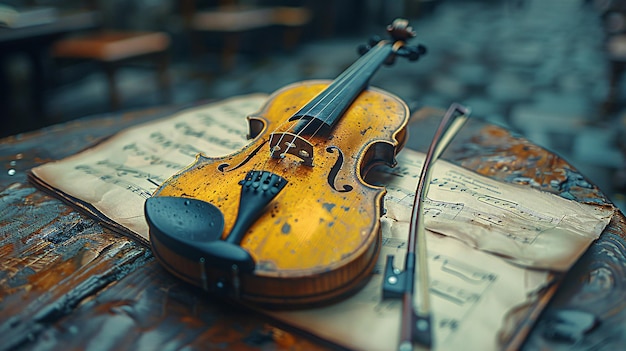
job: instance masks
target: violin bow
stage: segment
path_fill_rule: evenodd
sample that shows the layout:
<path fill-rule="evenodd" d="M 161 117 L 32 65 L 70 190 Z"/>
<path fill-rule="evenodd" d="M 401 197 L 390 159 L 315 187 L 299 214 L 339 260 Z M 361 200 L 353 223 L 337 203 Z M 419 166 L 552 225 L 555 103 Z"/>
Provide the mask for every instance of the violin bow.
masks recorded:
<path fill-rule="evenodd" d="M 404 268 L 404 272 L 393 267 L 393 255 L 387 256 L 383 285 L 383 299 L 402 298 L 402 308 L 400 329 L 399 350 L 404 351 L 412 350 L 415 343 L 429 348 L 433 347 L 433 331 L 429 292 L 429 283 L 426 240 L 423 216 L 423 207 L 429 188 L 432 165 L 440 156 L 467 120 L 470 113 L 469 109 L 457 103 L 453 103 L 446 112 L 440 123 L 427 152 L 419 179 L 413 205 Z M 417 283 L 419 290 L 417 307 L 413 303 L 415 287 L 416 270 L 417 268 Z"/>

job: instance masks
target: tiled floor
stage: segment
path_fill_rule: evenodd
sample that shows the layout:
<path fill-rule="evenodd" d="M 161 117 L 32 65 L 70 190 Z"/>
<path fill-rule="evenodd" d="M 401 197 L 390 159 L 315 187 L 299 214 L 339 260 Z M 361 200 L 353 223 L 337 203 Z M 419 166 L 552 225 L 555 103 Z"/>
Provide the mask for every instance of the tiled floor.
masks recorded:
<path fill-rule="evenodd" d="M 472 107 L 474 116 L 505 126 L 562 156 L 575 166 L 619 205 L 626 202 L 622 193 L 626 181 L 620 180 L 623 158 L 618 146 L 624 134 L 621 112 L 600 119 L 600 107 L 608 92 L 607 64 L 603 51 L 603 35 L 598 14 L 583 0 L 465 1 L 444 1 L 434 10 L 413 21 L 420 41 L 428 47 L 429 54 L 417 63 L 400 62 L 391 68 L 383 67 L 371 83 L 403 98 L 413 107 L 424 105 L 445 107 L 455 100 Z M 251 92 L 270 92 L 292 82 L 313 78 L 333 78 L 357 57 L 355 49 L 370 34 L 381 34 L 383 26 L 372 26 L 368 33 L 357 37 L 343 37 L 305 42 L 294 52 L 270 54 L 261 58 L 239 56 L 235 71 L 214 75 L 208 80 L 196 70 L 203 62 L 176 61 L 172 68 L 175 102 L 179 103 L 224 97 Z M 99 75 L 95 74 L 68 88 L 58 90 L 50 104 L 59 117 L 94 113 L 106 109 L 106 86 Z M 152 73 L 130 69 L 122 72 L 121 81 L 127 107 L 154 103 L 155 96 Z M 206 67 L 215 59 L 206 57 Z"/>

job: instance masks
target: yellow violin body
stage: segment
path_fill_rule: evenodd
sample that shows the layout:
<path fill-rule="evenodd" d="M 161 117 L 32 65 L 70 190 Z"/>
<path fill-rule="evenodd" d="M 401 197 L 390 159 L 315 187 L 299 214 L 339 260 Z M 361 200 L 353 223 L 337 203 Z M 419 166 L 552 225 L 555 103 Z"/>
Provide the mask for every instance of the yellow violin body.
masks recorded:
<path fill-rule="evenodd" d="M 212 158 L 199 155 L 195 163 L 167 180 L 154 195 L 199 199 L 217 206 L 224 216 L 224 228 L 220 237 L 225 240 L 236 222 L 240 204 L 241 182 L 251 170 L 267 170 L 287 180 L 287 184 L 243 236 L 240 245 L 255 261 L 254 271 L 245 273 L 215 269 L 171 249 L 157 238 L 150 238 L 155 254 L 168 270 L 186 281 L 213 290 L 213 284 L 233 286 L 231 294 L 244 301 L 274 305 L 301 305 L 333 300 L 355 290 L 366 282 L 376 262 L 381 243 L 379 218 L 382 214 L 385 189 L 367 184 L 364 179 L 371 167 L 380 164 L 395 166 L 395 155 L 405 143 L 409 113 L 406 104 L 396 96 L 374 88 L 362 91 L 329 133 L 319 133 L 303 137 L 312 147 L 312 153 L 301 151 L 306 157 L 289 154 L 270 158 L 272 150 L 270 143 L 271 134 L 289 132 L 289 120 L 295 112 L 329 86 L 329 81 L 309 81 L 288 86 L 274 93 L 258 113 L 248 117 L 251 142 L 243 149 L 226 157 Z"/>

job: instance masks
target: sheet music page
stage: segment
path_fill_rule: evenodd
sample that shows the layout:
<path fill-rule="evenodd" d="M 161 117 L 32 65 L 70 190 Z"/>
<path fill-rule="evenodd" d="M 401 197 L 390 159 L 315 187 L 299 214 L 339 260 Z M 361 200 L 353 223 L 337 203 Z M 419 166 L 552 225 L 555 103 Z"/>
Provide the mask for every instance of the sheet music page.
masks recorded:
<path fill-rule="evenodd" d="M 60 190 L 64 197 L 81 201 L 80 206 L 113 225 L 119 225 L 144 242 L 148 241 L 148 228 L 144 215 L 144 201 L 170 176 L 193 163 L 197 154 L 202 153 L 208 156 L 224 156 L 248 144 L 246 116 L 257 111 L 267 99 L 267 94 L 253 94 L 233 98 L 211 104 L 188 109 L 167 118 L 133 127 L 117 134 L 113 138 L 71 157 L 35 168 L 31 171 L 35 181 L 53 190 Z"/>
<path fill-rule="evenodd" d="M 511 312 L 531 303 L 537 292 L 551 281 L 547 271 L 523 267 L 542 267 L 557 270 L 567 270 L 594 239 L 598 237 L 610 219 L 612 211 L 606 208 L 582 205 L 549 194 L 495 181 L 472 173 L 446 162 L 437 161 L 424 210 L 426 218 L 431 303 L 433 316 L 435 350 L 499 350 L 507 340 L 505 326 L 511 324 Z M 347 300 L 327 307 L 301 311 L 267 312 L 274 317 L 350 349 L 363 350 L 391 350 L 397 348 L 400 328 L 401 300 L 382 301 L 382 282 L 386 257 L 393 254 L 395 267 L 403 268 L 412 206 L 417 182 L 425 155 L 411 150 L 403 150 L 394 169 L 378 168 L 367 180 L 384 185 L 389 189 L 385 199 L 386 212 L 382 219 L 383 246 L 372 278 L 365 288 Z M 510 257 L 492 255 L 485 252 L 510 253 Z"/>
<path fill-rule="evenodd" d="M 425 226 L 429 230 L 428 241 L 433 305 L 438 349 L 469 348 L 492 349 L 497 347 L 498 332 L 511 311 L 529 300 L 529 295 L 548 282 L 547 273 L 526 268 L 537 267 L 560 271 L 567 270 L 609 222 L 613 209 L 581 204 L 524 187 L 501 183 L 441 160 L 436 162 L 426 206 Z M 116 225 L 145 242 L 150 238 L 143 212 L 144 202 L 161 183 L 176 172 L 193 163 L 198 152 L 210 156 L 224 156 L 246 145 L 247 122 L 244 117 L 258 111 L 267 98 L 265 94 L 254 94 L 186 110 L 167 118 L 131 128 L 94 147 L 68 158 L 32 169 L 31 179 L 111 224 Z M 326 308 L 306 311 L 272 314 L 278 318 L 342 345 L 355 348 L 390 350 L 394 345 L 399 319 L 398 302 L 380 301 L 380 274 L 376 273 L 366 287 L 350 299 Z M 386 213 L 382 220 L 384 243 L 377 272 L 387 254 L 396 254 L 396 266 L 402 267 L 413 197 L 424 154 L 404 149 L 398 156 L 399 165 L 393 169 L 380 168 L 373 171 L 367 180 L 387 186 L 385 201 Z"/>
<path fill-rule="evenodd" d="M 434 350 L 501 350 L 500 335 L 510 312 L 516 308 L 532 301 L 532 295 L 550 281 L 546 271 L 532 270 L 514 266 L 495 256 L 470 248 L 454 238 L 438 235 L 427 231 L 431 307 L 433 322 Z M 382 281 L 386 255 L 394 255 L 396 267 L 403 267 L 408 222 L 399 222 L 386 218 L 383 239 L 384 245 L 376 268 L 377 272 L 363 290 L 346 300 L 329 306 L 307 310 L 282 312 L 266 312 L 277 319 L 347 348 L 357 350 L 385 351 L 397 349 L 400 329 L 401 299 L 382 301 Z M 419 296 L 415 296 L 416 303 Z"/>
<path fill-rule="evenodd" d="M 470 246 L 506 257 L 512 262 L 522 266 L 560 271 L 566 271 L 601 233 L 610 220 L 614 210 L 607 207 L 586 205 L 526 187 L 496 181 L 441 160 L 434 163 L 430 186 L 424 208 L 425 227 L 431 231 L 457 238 Z M 388 193 L 385 198 L 386 217 L 391 220 L 403 222 L 409 220 L 417 183 L 425 154 L 404 150 L 398 155 L 398 165 L 395 169 L 379 168 L 368 178 L 371 182 L 386 186 Z"/>

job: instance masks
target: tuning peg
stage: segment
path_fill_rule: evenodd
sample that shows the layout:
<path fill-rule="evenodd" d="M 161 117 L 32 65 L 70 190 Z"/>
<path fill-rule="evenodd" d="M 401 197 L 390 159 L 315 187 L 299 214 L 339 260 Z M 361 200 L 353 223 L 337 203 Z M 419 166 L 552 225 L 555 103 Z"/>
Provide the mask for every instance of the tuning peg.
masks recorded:
<path fill-rule="evenodd" d="M 420 44 L 419 44 L 411 49 L 408 57 L 410 61 L 414 61 L 418 59 L 423 55 L 427 53 L 427 51 L 426 47 Z"/>
<path fill-rule="evenodd" d="M 406 56 L 409 60 L 410 61 L 414 61 L 418 60 L 421 55 L 420 55 L 419 51 L 415 48 L 407 48 L 408 53 Z"/>
<path fill-rule="evenodd" d="M 401 48 L 397 53 L 399 56 L 405 57 L 409 59 L 409 61 L 414 61 L 418 60 L 421 56 L 427 52 L 426 47 L 420 44 L 414 47 L 412 47 L 406 46 Z"/>
<path fill-rule="evenodd" d="M 363 44 L 361 45 L 357 48 L 359 55 L 363 55 L 367 53 L 371 48 L 371 46 Z"/>
<path fill-rule="evenodd" d="M 372 47 L 376 45 L 382 40 L 379 36 L 375 35 L 370 38 L 368 42 L 369 46 Z"/>
<path fill-rule="evenodd" d="M 416 49 L 419 55 L 423 55 L 427 53 L 427 49 L 424 45 L 420 44 L 419 43 L 416 47 Z"/>
<path fill-rule="evenodd" d="M 385 61 L 384 60 L 384 65 L 389 66 L 393 66 L 391 65 L 395 64 L 395 55 L 389 55 Z"/>

